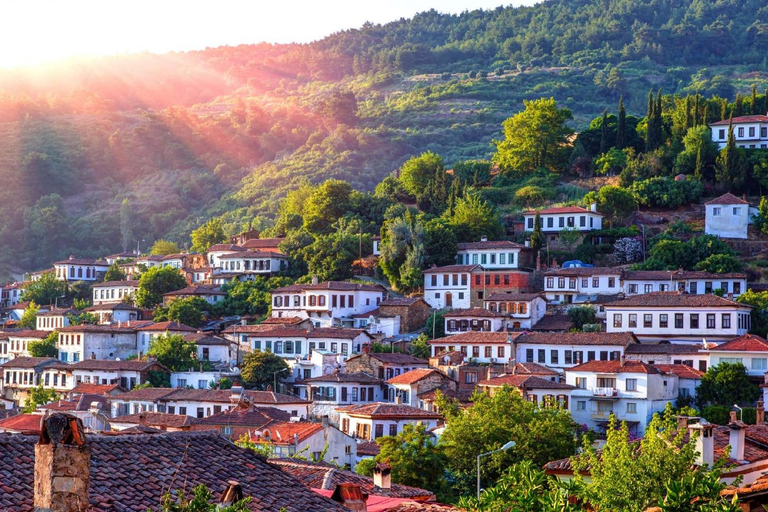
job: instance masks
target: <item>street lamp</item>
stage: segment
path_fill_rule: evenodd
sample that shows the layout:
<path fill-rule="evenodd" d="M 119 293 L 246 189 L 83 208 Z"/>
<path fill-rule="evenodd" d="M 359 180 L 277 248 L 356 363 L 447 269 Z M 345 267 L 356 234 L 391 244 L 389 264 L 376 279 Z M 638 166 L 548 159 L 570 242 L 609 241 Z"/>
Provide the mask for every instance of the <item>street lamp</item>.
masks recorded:
<path fill-rule="evenodd" d="M 287 371 L 290 369 L 288 368 L 284 368 L 274 372 L 273 379 L 274 377 L 274 386 L 273 391 L 276 392 L 277 392 L 277 374 L 281 373 L 282 372 Z"/>
<path fill-rule="evenodd" d="M 54 309 L 58 309 L 57 306 L 57 302 L 59 298 L 64 298 L 66 295 L 67 294 L 56 297 L 55 300 Z"/>
<path fill-rule="evenodd" d="M 140 239 L 142 240 L 137 240 L 137 247 L 136 256 L 139 257 L 140 257 L 140 243 L 147 241 L 144 239 Z"/>
<path fill-rule="evenodd" d="M 481 485 L 481 477 L 480 466 L 481 458 L 489 455 L 503 451 L 506 451 L 514 447 L 516 443 L 513 441 L 509 441 L 500 448 L 495 450 L 480 454 L 477 457 L 477 498 L 480 499 Z"/>
<path fill-rule="evenodd" d="M 740 416 L 740 421 L 744 420 L 743 419 L 743 409 L 739 406 L 735 404 L 732 406 L 739 410 Z"/>

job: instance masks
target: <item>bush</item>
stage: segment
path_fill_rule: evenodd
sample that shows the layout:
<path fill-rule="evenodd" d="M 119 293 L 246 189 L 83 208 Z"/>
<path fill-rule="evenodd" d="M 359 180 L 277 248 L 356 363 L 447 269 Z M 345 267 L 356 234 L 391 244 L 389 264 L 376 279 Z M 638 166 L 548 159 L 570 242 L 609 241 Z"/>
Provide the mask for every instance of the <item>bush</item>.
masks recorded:
<path fill-rule="evenodd" d="M 468 74 L 469 78 L 471 78 L 473 79 L 477 77 L 477 71 L 473 70 L 471 70 Z"/>
<path fill-rule="evenodd" d="M 589 264 L 593 263 L 594 259 L 597 255 L 597 251 L 594 245 L 586 243 L 578 246 L 575 250 L 573 254 L 573 258 Z"/>
<path fill-rule="evenodd" d="M 635 182 L 630 188 L 638 204 L 650 207 L 662 207 L 675 208 L 680 206 L 689 204 L 700 199 L 703 192 L 703 186 L 699 180 L 691 179 L 684 181 L 676 181 L 667 177 L 654 177 L 649 179 Z"/>
<path fill-rule="evenodd" d="M 514 203 L 521 207 L 533 207 L 541 204 L 554 195 L 554 190 L 550 188 L 545 188 L 533 185 L 529 185 L 518 189 L 514 196 Z"/>
<path fill-rule="evenodd" d="M 614 250 L 616 261 L 616 263 L 621 264 L 631 263 L 641 261 L 643 257 L 643 252 L 642 243 L 637 238 L 631 237 L 633 238 L 621 238 L 616 241 L 614 245 Z"/>
<path fill-rule="evenodd" d="M 726 425 L 729 421 L 731 407 L 720 405 L 711 405 L 703 408 L 701 414 L 704 419 L 711 423 L 718 425 Z"/>

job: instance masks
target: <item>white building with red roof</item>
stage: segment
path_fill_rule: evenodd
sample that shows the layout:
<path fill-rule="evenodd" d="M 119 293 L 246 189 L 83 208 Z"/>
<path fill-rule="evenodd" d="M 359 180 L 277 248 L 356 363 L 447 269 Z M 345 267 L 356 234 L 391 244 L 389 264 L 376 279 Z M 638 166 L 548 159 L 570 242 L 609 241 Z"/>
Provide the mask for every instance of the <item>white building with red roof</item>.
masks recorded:
<path fill-rule="evenodd" d="M 457 263 L 464 265 L 480 265 L 487 270 L 500 270 L 517 269 L 525 264 L 529 265 L 533 263 L 524 258 L 521 265 L 521 258 L 522 254 L 531 254 L 531 249 L 511 241 L 489 241 L 484 235 L 479 242 L 458 243 Z"/>
<path fill-rule="evenodd" d="M 746 367 L 747 373 L 750 377 L 758 378 L 762 381 L 765 374 L 768 370 L 768 341 L 761 337 L 753 334 L 745 334 L 725 342 L 716 346 L 710 346 L 708 350 L 710 361 L 710 366 L 716 366 L 721 363 L 741 363 Z"/>
<path fill-rule="evenodd" d="M 425 368 L 421 369 L 415 369 L 397 376 L 395 376 L 386 381 L 387 387 L 387 398 L 389 402 L 401 403 L 424 409 L 424 404 L 420 403 L 419 395 L 438 389 L 446 389 L 455 390 L 457 386 L 455 381 L 443 373 L 433 368 Z"/>
<path fill-rule="evenodd" d="M 750 215 L 750 204 L 745 200 L 737 197 L 730 193 L 725 194 L 706 203 L 705 208 L 705 234 L 709 234 L 724 238 L 747 239 L 748 235 L 748 227 Z"/>
<path fill-rule="evenodd" d="M 403 427 L 408 424 L 414 425 L 423 424 L 428 430 L 437 426 L 437 422 L 443 417 L 439 414 L 423 410 L 408 405 L 377 402 L 365 404 L 357 404 L 337 409 L 340 420 L 340 430 L 356 438 L 366 440 L 373 440 L 385 436 L 395 436 L 403 431 Z"/>
<path fill-rule="evenodd" d="M 552 407 L 557 406 L 570 411 L 571 403 L 571 392 L 575 389 L 572 385 L 530 374 L 505 374 L 493 378 L 480 381 L 477 385 L 484 391 L 492 394 L 504 387 L 510 387 L 516 389 L 525 400 L 532 402 L 543 407 Z"/>
<path fill-rule="evenodd" d="M 476 270 L 482 271 L 484 269 L 479 265 L 469 264 L 471 265 L 452 265 L 430 268 L 423 271 L 424 277 L 424 300 L 434 309 L 452 308 L 466 309 L 471 307 L 471 273 Z"/>
<path fill-rule="evenodd" d="M 54 271 L 58 280 L 63 281 L 100 281 L 110 265 L 105 260 L 83 259 L 78 259 L 71 255 L 68 260 L 60 261 L 54 263 Z"/>
<path fill-rule="evenodd" d="M 568 229 L 572 229 L 584 232 L 601 229 L 603 215 L 597 212 L 595 204 L 588 209 L 576 206 L 558 207 L 549 208 L 536 211 L 532 210 L 523 213 L 525 231 L 533 231 L 534 227 L 534 220 L 537 213 L 539 213 L 542 232 L 548 237 L 555 236 L 561 231 Z"/>
<path fill-rule="evenodd" d="M 708 124 L 712 134 L 712 141 L 718 145 L 719 149 L 724 148 L 727 144 L 729 125 L 732 124 L 734 137 L 737 146 L 743 148 L 755 149 L 760 148 L 765 149 L 768 145 L 768 116 L 762 115 L 737 116 L 730 120 L 726 119 Z"/>

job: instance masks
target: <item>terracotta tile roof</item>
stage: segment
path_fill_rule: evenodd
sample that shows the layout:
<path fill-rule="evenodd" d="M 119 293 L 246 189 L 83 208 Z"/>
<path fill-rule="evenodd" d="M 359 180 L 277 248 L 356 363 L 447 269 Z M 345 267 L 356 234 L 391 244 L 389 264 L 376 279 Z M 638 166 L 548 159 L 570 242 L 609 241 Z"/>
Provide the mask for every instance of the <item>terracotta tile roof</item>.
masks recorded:
<path fill-rule="evenodd" d="M 275 328 L 275 326 L 270 324 L 268 325 L 261 324 L 257 325 L 248 325 L 244 326 L 238 325 L 229 327 L 222 332 L 225 334 L 246 334 L 259 333 L 270 330 Z"/>
<path fill-rule="evenodd" d="M 18 357 L 0 365 L 3 368 L 35 368 L 57 364 L 60 362 L 56 358 L 38 357 Z"/>
<path fill-rule="evenodd" d="M 135 334 L 136 329 L 132 328 L 121 327 L 117 325 L 102 325 L 82 324 L 80 325 L 74 325 L 58 328 L 57 331 L 67 333 L 67 332 L 74 333 L 100 333 L 123 334 Z"/>
<path fill-rule="evenodd" d="M 69 258 L 71 259 L 54 262 L 53 265 L 90 265 L 108 267 L 108 263 L 104 260 L 89 259 L 85 259 Z"/>
<path fill-rule="evenodd" d="M 76 363 L 69 364 L 69 368 L 73 370 L 82 370 L 97 371 L 101 370 L 126 371 L 134 371 L 138 372 L 147 371 L 154 368 L 167 371 L 164 367 L 155 361 L 131 360 L 103 360 L 87 359 Z"/>
<path fill-rule="evenodd" d="M 288 317 L 271 317 L 264 320 L 260 325 L 279 324 L 289 325 L 292 324 L 298 324 L 308 320 L 309 319 L 293 316 Z M 249 325 L 244 327 L 250 327 Z M 242 325 L 238 327 L 243 327 Z"/>
<path fill-rule="evenodd" d="M 268 424 L 261 427 L 262 435 L 251 434 L 251 440 L 255 442 L 266 443 L 278 445 L 295 445 L 296 442 L 302 442 L 317 433 L 322 431 L 324 427 L 319 423 L 305 422 L 273 421 Z M 268 430 L 271 438 L 268 442 L 264 436 Z"/>
<path fill-rule="evenodd" d="M 135 389 L 113 397 L 114 400 L 127 401 L 133 400 L 136 401 L 151 401 L 158 400 L 174 392 L 176 389 L 168 388 L 143 388 L 139 389 Z"/>
<path fill-rule="evenodd" d="M 120 280 L 116 281 L 107 281 L 99 283 L 92 285 L 92 288 L 97 288 L 116 287 L 120 286 L 127 287 L 138 287 L 140 281 L 136 280 Z"/>
<path fill-rule="evenodd" d="M 622 361 L 605 361 L 593 360 L 571 368 L 566 370 L 566 373 L 571 372 L 584 372 L 607 373 L 615 374 L 622 373 L 661 374 L 662 372 L 657 366 L 637 361 L 625 361 L 622 365 Z"/>
<path fill-rule="evenodd" d="M 442 373 L 437 370 L 428 368 L 421 369 L 414 369 L 392 378 L 386 381 L 387 384 L 411 385 L 425 378 L 435 375 L 447 378 Z"/>
<path fill-rule="evenodd" d="M 160 428 L 189 428 L 193 422 L 191 416 L 154 412 L 142 412 L 144 413 L 126 415 L 115 418 L 112 420 L 114 423 L 143 425 Z"/>
<path fill-rule="evenodd" d="M 509 293 L 495 293 L 491 294 L 483 299 L 485 301 L 524 301 L 528 302 L 541 297 L 541 293 L 518 293 L 513 292 Z"/>
<path fill-rule="evenodd" d="M 461 509 L 459 509 L 451 505 L 436 503 L 428 503 L 412 501 L 405 501 L 393 508 L 388 508 L 386 512 L 460 512 Z"/>
<path fill-rule="evenodd" d="M 382 380 L 363 372 L 357 372 L 353 373 L 334 373 L 326 375 L 304 379 L 299 382 L 306 383 L 324 382 L 327 383 L 349 383 L 382 384 Z"/>
<path fill-rule="evenodd" d="M 495 378 L 479 381 L 477 386 L 496 387 L 508 386 L 525 389 L 540 389 L 569 390 L 576 389 L 575 387 L 567 384 L 558 382 L 532 375 L 503 375 Z"/>
<path fill-rule="evenodd" d="M 268 258 L 287 258 L 287 256 L 281 252 L 277 251 L 271 251 L 257 250 L 259 251 L 247 250 L 249 251 L 245 252 L 240 251 L 222 255 L 218 258 L 223 260 L 234 259 L 249 259 L 261 257 Z M 248 270 L 244 270 L 244 272 L 248 273 Z"/>
<path fill-rule="evenodd" d="M 348 291 L 373 291 L 386 293 L 386 289 L 380 285 L 376 284 L 375 285 L 355 283 L 351 283 L 340 281 L 330 281 L 316 284 L 297 284 L 275 289 L 272 293 L 293 292 L 308 290 L 325 290 Z"/>
<path fill-rule="evenodd" d="M 232 409 L 220 412 L 204 418 L 197 418 L 193 419 L 194 425 L 223 426 L 235 426 L 253 428 L 259 428 L 274 421 L 278 421 L 282 422 L 290 420 L 290 413 L 271 407 L 250 407 L 241 405 Z"/>
<path fill-rule="evenodd" d="M 41 414 L 32 414 L 25 413 L 0 420 L 0 432 L 23 433 L 21 432 L 32 433 L 40 433 L 40 425 L 43 415 Z"/>
<path fill-rule="evenodd" d="M 126 390 L 117 384 L 109 384 L 105 385 L 86 383 L 80 382 L 75 388 L 71 389 L 69 393 L 72 395 L 81 394 L 88 394 L 108 396 L 111 392 L 116 390 L 125 392 Z"/>
<path fill-rule="evenodd" d="M 468 343 L 475 344 L 508 344 L 508 335 L 514 339 L 519 337 L 522 333 L 490 332 L 465 332 L 456 335 L 430 340 L 427 343 L 434 345 L 450 345 L 454 346 Z"/>
<path fill-rule="evenodd" d="M 511 241 L 499 240 L 501 241 L 485 241 L 462 243 L 457 244 L 458 251 L 467 250 L 503 249 L 527 249 L 525 246 Z"/>
<path fill-rule="evenodd" d="M 257 249 L 272 248 L 277 249 L 280 243 L 282 243 L 286 238 L 265 238 L 263 239 L 252 239 L 245 241 L 242 245 L 242 247 L 250 250 L 253 249 Z"/>
<path fill-rule="evenodd" d="M 711 279 L 715 280 L 726 279 L 746 279 L 746 273 L 713 273 L 701 271 L 693 271 L 677 270 L 674 275 L 675 279 Z"/>
<path fill-rule="evenodd" d="M 225 296 L 226 293 L 214 288 L 203 286 L 196 285 L 192 285 L 178 290 L 173 291 L 163 294 L 163 296 L 176 296 L 199 295 L 214 295 Z"/>
<path fill-rule="evenodd" d="M 713 352 L 728 351 L 751 352 L 768 352 L 768 341 L 762 337 L 752 334 L 746 334 L 735 338 L 708 349 Z"/>
<path fill-rule="evenodd" d="M 157 509 L 164 491 L 184 488 L 188 491 L 199 484 L 205 484 L 215 496 L 220 496 L 226 488 L 229 480 L 239 481 L 245 496 L 250 496 L 252 501 L 248 508 L 253 511 L 290 512 L 324 511 L 343 512 L 346 508 L 308 489 L 300 482 L 270 464 L 252 451 L 241 449 L 219 435 L 209 432 L 170 432 L 166 433 L 125 435 L 86 435 L 92 450 L 91 462 L 90 495 L 91 509 L 95 512 L 144 512 Z M 3 474 L 3 491 L 0 495 L 0 509 L 6 512 L 33 512 L 34 446 L 38 436 L 2 435 L 0 439 L 0 458 L 16 462 L 6 467 Z"/>
<path fill-rule="evenodd" d="M 515 364 L 514 370 L 516 375 L 526 375 L 549 376 L 559 376 L 560 373 L 541 364 L 533 362 L 521 362 Z"/>
<path fill-rule="evenodd" d="M 562 333 L 542 332 L 524 332 L 515 340 L 519 344 L 524 343 L 542 345 L 548 344 L 553 345 L 572 345 L 627 346 L 638 342 L 636 337 L 630 332 L 615 333 L 597 332 L 566 332 Z"/>
<path fill-rule="evenodd" d="M 618 276 L 622 275 L 623 269 L 616 267 L 572 267 L 568 268 L 561 268 L 544 272 L 544 276 L 564 276 L 587 277 L 595 275 L 614 275 Z"/>
<path fill-rule="evenodd" d="M 27 329 L 9 333 L 9 338 L 29 338 L 42 339 L 49 335 L 51 331 L 35 330 Z M 59 331 L 63 330 L 60 327 Z"/>
<path fill-rule="evenodd" d="M 437 273 L 460 273 L 471 272 L 477 269 L 483 270 L 480 265 L 447 265 L 449 266 L 435 267 L 429 268 L 424 270 L 422 274 Z"/>
<path fill-rule="evenodd" d="M 104 395 L 94 394 L 81 394 L 70 400 L 60 400 L 37 408 L 40 410 L 61 411 L 85 411 L 89 410 L 92 403 L 97 402 L 101 407 L 102 411 L 109 415 L 110 406 L 110 402 Z"/>
<path fill-rule="evenodd" d="M 699 380 L 704 374 L 704 372 L 686 365 L 680 364 L 654 364 L 658 369 L 664 373 L 673 374 L 683 379 L 692 379 Z"/>
<path fill-rule="evenodd" d="M 433 495 L 431 491 L 392 483 L 391 489 L 382 489 L 374 486 L 372 478 L 359 475 L 350 471 L 342 470 L 328 464 L 308 462 L 290 458 L 292 459 L 270 459 L 269 463 L 280 469 L 289 475 L 303 483 L 306 487 L 314 489 L 326 489 L 331 490 L 341 483 L 353 483 L 359 485 L 365 494 L 373 495 L 408 498 L 428 499 Z"/>
<path fill-rule="evenodd" d="M 393 352 L 374 352 L 367 354 L 358 354 L 347 359 L 348 362 L 364 356 L 377 360 L 384 364 L 407 365 L 414 365 L 418 364 L 423 365 L 428 365 L 428 360 L 418 358 L 408 354 Z"/>
<path fill-rule="evenodd" d="M 386 307 L 389 306 L 411 306 L 415 304 L 420 302 L 424 302 L 423 298 L 419 297 L 412 297 L 394 298 L 390 297 L 379 304 L 380 308 L 382 306 Z"/>
<path fill-rule="evenodd" d="M 357 443 L 357 456 L 369 456 L 374 457 L 380 453 L 380 448 L 378 444 L 374 441 L 365 441 Z"/>
<path fill-rule="evenodd" d="M 317 338 L 348 339 L 353 339 L 362 334 L 369 338 L 371 337 L 364 329 L 338 328 L 324 328 L 315 328 L 308 332 L 306 337 L 310 339 Z"/>
<path fill-rule="evenodd" d="M 243 251 L 247 250 L 241 246 L 233 244 L 216 244 L 210 247 L 209 247 L 207 251 L 208 253 L 213 252 L 226 252 Z"/>
<path fill-rule="evenodd" d="M 268 329 L 255 332 L 253 337 L 263 338 L 272 337 L 302 338 L 306 338 L 309 332 L 307 329 L 296 327 L 283 327 L 270 325 Z M 241 332 L 238 328 L 238 333 Z"/>
<path fill-rule="evenodd" d="M 193 342 L 201 346 L 228 346 L 232 343 L 228 340 L 215 336 L 210 335 L 205 333 L 191 333 L 184 336 L 185 341 Z"/>
<path fill-rule="evenodd" d="M 749 115 L 745 116 L 737 116 L 732 119 L 733 124 L 758 123 L 768 123 L 768 116 L 762 115 Z M 728 126 L 731 120 L 727 119 L 714 122 L 709 124 L 711 126 Z"/>
<path fill-rule="evenodd" d="M 672 280 L 677 271 L 655 270 L 624 270 L 622 277 L 625 280 L 638 280 L 642 281 L 647 280 L 652 280 L 656 281 L 665 280 Z"/>
<path fill-rule="evenodd" d="M 379 402 L 374 402 L 370 403 L 366 403 L 337 408 L 337 411 L 346 413 L 352 416 L 361 416 L 375 418 L 383 418 L 392 417 L 403 418 L 407 417 L 414 418 L 424 418 L 439 419 L 443 417 L 436 413 L 426 411 L 418 408 L 403 404 L 399 404 Z"/>
<path fill-rule="evenodd" d="M 88 312 L 95 311 L 114 311 L 118 310 L 131 311 L 138 311 L 138 308 L 129 304 L 122 303 L 118 302 L 119 303 L 113 303 L 101 304 L 90 306 L 83 310 Z M 122 325 L 127 325 L 124 321 Z"/>
<path fill-rule="evenodd" d="M 471 308 L 469 309 L 455 309 L 447 313 L 443 314 L 443 318 L 464 318 L 471 317 L 494 318 L 502 318 L 507 316 L 503 313 L 494 312 L 481 308 Z"/>
<path fill-rule="evenodd" d="M 665 343 L 656 343 L 650 344 L 640 343 L 638 344 L 630 344 L 625 350 L 625 354 L 658 354 L 681 355 L 698 354 L 702 348 L 702 344 L 687 344 Z"/>
<path fill-rule="evenodd" d="M 712 294 L 692 294 L 673 292 L 653 292 L 629 297 L 606 305 L 606 307 L 706 307 L 729 307 L 752 308 L 747 304 L 743 304 Z"/>
<path fill-rule="evenodd" d="M 538 213 L 543 214 L 566 214 L 571 213 L 578 214 L 589 213 L 594 215 L 603 216 L 601 213 L 595 212 L 589 210 L 581 207 L 571 206 L 566 207 L 556 207 L 539 210 Z M 530 210 L 523 213 L 523 215 L 534 215 L 538 212 L 535 210 Z"/>
<path fill-rule="evenodd" d="M 229 390 L 203 389 L 194 389 L 144 388 L 113 397 L 113 399 L 128 400 L 146 400 L 179 401 L 183 400 L 205 402 L 231 403 L 233 393 Z M 308 404 L 309 402 L 289 395 L 267 391 L 246 390 L 242 393 L 254 404 Z"/>
<path fill-rule="evenodd" d="M 164 331 L 187 332 L 197 332 L 197 329 L 188 326 L 175 321 L 167 321 L 161 322 L 153 323 L 149 325 L 137 328 L 137 330 L 146 331 Z"/>
<path fill-rule="evenodd" d="M 462 403 L 469 403 L 474 390 L 454 390 L 443 387 L 418 394 L 419 399 L 426 401 L 432 401 L 436 399 L 436 395 L 438 391 L 446 398 L 457 400 Z"/>

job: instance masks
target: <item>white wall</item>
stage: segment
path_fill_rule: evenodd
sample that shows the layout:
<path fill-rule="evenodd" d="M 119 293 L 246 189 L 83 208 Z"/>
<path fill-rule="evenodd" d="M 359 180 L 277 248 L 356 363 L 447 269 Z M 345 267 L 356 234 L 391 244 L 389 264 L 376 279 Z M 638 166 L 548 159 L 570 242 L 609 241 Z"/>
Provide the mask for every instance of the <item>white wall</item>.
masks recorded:
<path fill-rule="evenodd" d="M 706 204 L 705 233 L 725 238 L 746 239 L 749 219 L 749 205 L 745 204 L 731 205 Z"/>

